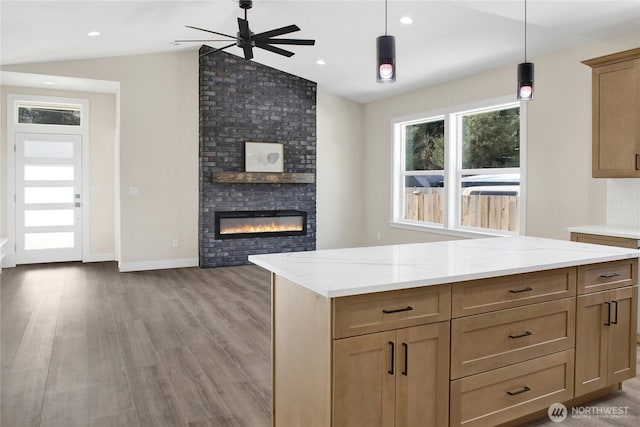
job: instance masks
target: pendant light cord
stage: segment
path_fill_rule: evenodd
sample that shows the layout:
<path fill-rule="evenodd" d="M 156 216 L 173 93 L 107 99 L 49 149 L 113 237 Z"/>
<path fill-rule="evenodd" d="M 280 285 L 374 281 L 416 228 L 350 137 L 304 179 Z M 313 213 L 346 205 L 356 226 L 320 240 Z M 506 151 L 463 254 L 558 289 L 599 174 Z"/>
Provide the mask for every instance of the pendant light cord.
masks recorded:
<path fill-rule="evenodd" d="M 387 35 L 387 25 L 388 21 L 387 14 L 387 0 L 385 0 L 385 35 Z"/>
<path fill-rule="evenodd" d="M 527 0 L 524 0 L 524 38 L 525 50 L 524 48 L 525 54 L 525 61 L 523 62 L 527 62 Z"/>

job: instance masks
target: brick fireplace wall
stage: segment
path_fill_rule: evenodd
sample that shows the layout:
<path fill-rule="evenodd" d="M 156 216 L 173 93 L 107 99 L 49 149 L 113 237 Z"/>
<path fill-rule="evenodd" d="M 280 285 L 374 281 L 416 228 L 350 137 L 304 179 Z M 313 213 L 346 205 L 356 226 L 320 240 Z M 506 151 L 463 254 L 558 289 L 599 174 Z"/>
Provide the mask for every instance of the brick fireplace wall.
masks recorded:
<path fill-rule="evenodd" d="M 218 52 L 200 58 L 200 130 L 199 145 L 200 167 L 200 208 L 199 229 L 200 267 L 217 267 L 247 264 L 248 254 L 314 250 L 316 239 L 316 184 L 243 184 L 211 183 L 211 172 L 244 172 L 244 142 L 276 142 L 284 144 L 284 172 L 316 173 L 316 83 L 224 52 Z M 286 210 L 291 209 L 307 211 L 307 236 L 295 236 L 216 240 L 214 216 L 216 211 L 267 210 Z"/>

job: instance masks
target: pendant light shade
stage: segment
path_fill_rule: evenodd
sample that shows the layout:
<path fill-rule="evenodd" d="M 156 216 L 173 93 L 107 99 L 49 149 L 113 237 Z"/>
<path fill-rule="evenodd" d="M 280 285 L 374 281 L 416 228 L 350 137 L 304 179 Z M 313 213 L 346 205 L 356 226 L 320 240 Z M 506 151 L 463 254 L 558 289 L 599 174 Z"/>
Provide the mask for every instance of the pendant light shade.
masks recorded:
<path fill-rule="evenodd" d="M 527 1 L 525 0 L 524 1 L 524 62 L 518 65 L 517 80 L 517 99 L 521 101 L 528 101 L 533 99 L 534 95 L 534 64 L 527 61 Z"/>
<path fill-rule="evenodd" d="M 525 62 L 518 65 L 518 86 L 517 99 L 524 101 L 533 100 L 534 82 L 534 64 L 529 62 Z"/>
<path fill-rule="evenodd" d="M 390 83 L 395 82 L 396 78 L 395 49 L 395 37 L 388 35 L 378 36 L 376 40 L 377 50 L 377 82 L 382 83 Z"/>
<path fill-rule="evenodd" d="M 387 0 L 385 0 L 385 35 L 377 37 L 376 42 L 377 62 L 376 60 L 377 66 L 376 74 L 378 83 L 392 83 L 396 81 L 396 70 L 395 37 L 387 34 Z"/>

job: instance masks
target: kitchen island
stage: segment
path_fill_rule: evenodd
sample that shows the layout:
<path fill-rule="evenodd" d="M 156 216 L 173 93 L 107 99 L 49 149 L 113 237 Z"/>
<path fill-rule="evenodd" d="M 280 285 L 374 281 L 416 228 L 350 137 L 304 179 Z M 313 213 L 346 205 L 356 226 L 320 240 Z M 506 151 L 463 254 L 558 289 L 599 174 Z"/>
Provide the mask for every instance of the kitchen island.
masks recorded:
<path fill-rule="evenodd" d="M 527 237 L 506 237 L 414 244 L 249 256 L 250 261 L 272 272 L 273 424 L 277 426 L 371 426 L 497 425 L 543 414 L 551 403 L 560 402 L 574 403 L 615 391 L 623 380 L 635 376 L 635 340 L 639 251 L 627 249 Z"/>

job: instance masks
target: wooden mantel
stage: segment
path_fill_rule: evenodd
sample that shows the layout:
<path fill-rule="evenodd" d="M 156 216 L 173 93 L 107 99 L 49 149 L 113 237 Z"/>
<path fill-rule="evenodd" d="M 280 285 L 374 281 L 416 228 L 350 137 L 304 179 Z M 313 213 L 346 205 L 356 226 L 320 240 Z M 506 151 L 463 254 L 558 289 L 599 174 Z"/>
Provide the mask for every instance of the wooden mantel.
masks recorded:
<path fill-rule="evenodd" d="M 315 182 L 315 174 L 311 173 L 283 173 L 261 172 L 213 172 L 211 180 L 212 183 L 254 183 L 277 184 L 306 184 Z"/>

